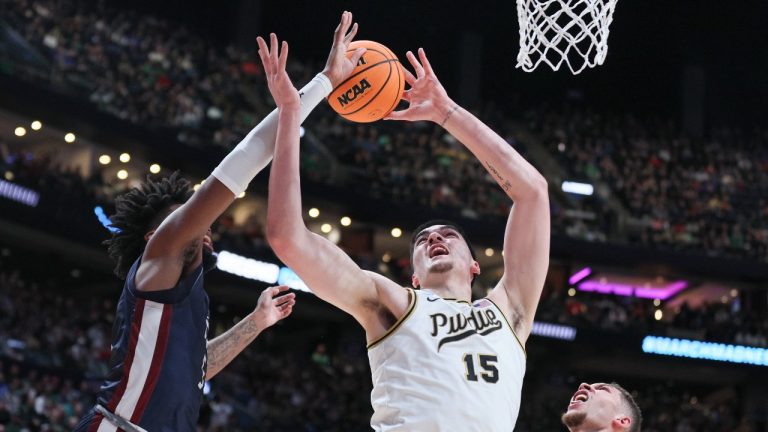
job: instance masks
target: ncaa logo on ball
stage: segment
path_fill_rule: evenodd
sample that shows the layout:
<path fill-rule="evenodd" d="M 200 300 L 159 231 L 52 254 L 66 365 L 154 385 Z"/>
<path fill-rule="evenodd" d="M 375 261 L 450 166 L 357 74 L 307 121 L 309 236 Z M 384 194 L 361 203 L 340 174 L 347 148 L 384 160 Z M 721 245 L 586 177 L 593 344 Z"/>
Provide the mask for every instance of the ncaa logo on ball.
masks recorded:
<path fill-rule="evenodd" d="M 356 83 L 339 96 L 336 98 L 341 108 L 346 107 L 350 103 L 354 101 L 359 97 L 365 94 L 366 91 L 371 88 L 370 83 L 364 78 L 357 83 Z"/>

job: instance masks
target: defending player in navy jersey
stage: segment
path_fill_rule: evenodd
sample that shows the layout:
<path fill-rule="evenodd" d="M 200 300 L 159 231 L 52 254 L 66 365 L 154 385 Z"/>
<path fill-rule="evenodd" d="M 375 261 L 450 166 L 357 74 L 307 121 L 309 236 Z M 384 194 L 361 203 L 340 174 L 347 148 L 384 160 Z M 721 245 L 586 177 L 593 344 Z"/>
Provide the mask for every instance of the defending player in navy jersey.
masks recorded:
<path fill-rule="evenodd" d="M 204 381 L 211 379 L 266 328 L 289 315 L 295 302 L 294 293 L 284 294 L 288 287 L 270 287 L 262 292 L 254 311 L 224 334 L 212 340 L 207 340 L 209 304 L 204 287 L 204 274 L 216 266 L 210 234 L 210 226 L 270 161 L 273 154 L 278 114 L 273 111 L 224 159 L 200 188 L 193 193 L 188 182 L 175 173 L 169 177 L 156 181 L 150 180 L 117 199 L 112 225 L 120 230 L 109 242 L 109 254 L 117 261 L 116 274 L 126 280 L 118 305 L 114 326 L 110 372 L 97 397 L 97 404 L 77 426 L 76 431 L 195 431 Z M 348 14 L 344 14 L 336 30 L 331 50 L 325 69 L 303 88 L 298 115 L 302 121 L 331 90 L 350 74 L 363 51 L 355 52 L 351 58 L 346 58 L 346 50 L 357 30 Z"/>
<path fill-rule="evenodd" d="M 260 52 L 271 92 L 279 108 L 279 125 L 273 165 L 270 176 L 267 229 L 268 240 L 276 253 L 318 296 L 351 314 L 364 328 L 368 342 L 373 385 L 371 397 L 374 413 L 371 424 L 375 431 L 414 431 L 511 432 L 517 420 L 525 365 L 525 343 L 531 331 L 534 316 L 548 267 L 550 220 L 547 184 L 543 176 L 504 140 L 473 115 L 450 100 L 420 48 L 418 61 L 412 53 L 406 54 L 417 75 L 405 72 L 409 88 L 402 97 L 411 104 L 407 110 L 392 113 L 389 119 L 436 122 L 471 150 L 514 203 L 504 235 L 504 275 L 487 297 L 471 303 L 471 283 L 480 270 L 461 229 L 454 223 L 438 221 L 418 229 L 412 243 L 413 289 L 402 287 L 379 274 L 363 271 L 335 244 L 307 229 L 302 218 L 299 167 L 299 95 L 285 71 L 287 44 L 278 52 L 277 38 L 272 34 L 270 48 L 259 38 Z"/>

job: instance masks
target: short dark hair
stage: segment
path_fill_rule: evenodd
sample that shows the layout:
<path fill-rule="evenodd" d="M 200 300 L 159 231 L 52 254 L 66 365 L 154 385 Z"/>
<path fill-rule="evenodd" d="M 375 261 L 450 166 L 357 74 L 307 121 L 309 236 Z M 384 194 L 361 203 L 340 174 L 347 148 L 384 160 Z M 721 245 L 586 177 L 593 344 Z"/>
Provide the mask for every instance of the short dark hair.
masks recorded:
<path fill-rule="evenodd" d="M 458 224 L 452 221 L 443 219 L 434 219 L 421 224 L 413 232 L 410 242 L 409 252 L 411 268 L 413 269 L 413 254 L 415 247 L 415 242 L 418 235 L 425 229 L 432 226 L 441 225 L 447 226 L 457 231 L 465 242 L 472 256 L 473 260 L 478 260 L 475 251 L 467 237 L 462 227 Z M 477 275 L 473 275 L 472 283 L 473 285 Z"/>
<path fill-rule="evenodd" d="M 110 217 L 111 226 L 120 230 L 113 233 L 113 237 L 103 243 L 108 246 L 109 256 L 117 262 L 114 271 L 117 276 L 124 279 L 133 263 L 141 254 L 145 246 L 145 234 L 160 225 L 170 212 L 171 205 L 185 203 L 193 193 L 190 182 L 184 178 L 176 171 L 167 177 L 154 180 L 150 176 L 139 186 L 116 198 L 115 203 L 116 213 Z"/>
<path fill-rule="evenodd" d="M 630 427 L 629 432 L 640 432 L 642 424 L 642 414 L 638 405 L 630 393 L 616 382 L 612 382 L 610 385 L 619 391 L 623 403 L 629 410 L 629 415 L 632 421 Z"/>

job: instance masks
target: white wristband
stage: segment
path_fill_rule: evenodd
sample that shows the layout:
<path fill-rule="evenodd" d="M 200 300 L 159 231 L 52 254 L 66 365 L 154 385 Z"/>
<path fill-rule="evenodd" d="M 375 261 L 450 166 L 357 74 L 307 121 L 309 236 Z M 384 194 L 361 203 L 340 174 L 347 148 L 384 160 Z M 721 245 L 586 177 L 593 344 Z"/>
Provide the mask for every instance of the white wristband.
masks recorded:
<path fill-rule="evenodd" d="M 237 196 L 246 190 L 251 180 L 271 161 L 274 152 L 278 121 L 278 111 L 276 108 L 256 126 L 222 161 L 211 173 Z M 302 123 L 316 106 L 332 92 L 331 81 L 321 72 L 299 91 L 301 100 L 300 117 Z"/>

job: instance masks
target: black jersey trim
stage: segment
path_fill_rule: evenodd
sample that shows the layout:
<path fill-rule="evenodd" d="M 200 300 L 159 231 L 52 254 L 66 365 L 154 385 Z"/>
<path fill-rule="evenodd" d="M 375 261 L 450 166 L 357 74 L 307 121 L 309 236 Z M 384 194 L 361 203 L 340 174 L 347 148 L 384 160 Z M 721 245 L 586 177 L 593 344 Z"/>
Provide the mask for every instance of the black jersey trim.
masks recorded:
<path fill-rule="evenodd" d="M 493 300 L 488 297 L 483 298 L 488 300 L 499 312 L 502 316 L 507 324 L 512 333 L 522 350 L 526 359 L 527 359 L 527 352 L 522 342 L 521 342 L 514 329 L 511 325 L 503 311 Z"/>
<path fill-rule="evenodd" d="M 407 288 L 409 292 L 411 297 L 407 311 L 398 320 L 395 324 L 388 329 L 386 333 L 374 341 L 367 345 L 367 349 L 369 350 L 373 348 L 397 330 L 412 314 L 415 308 L 417 296 L 413 289 Z"/>

